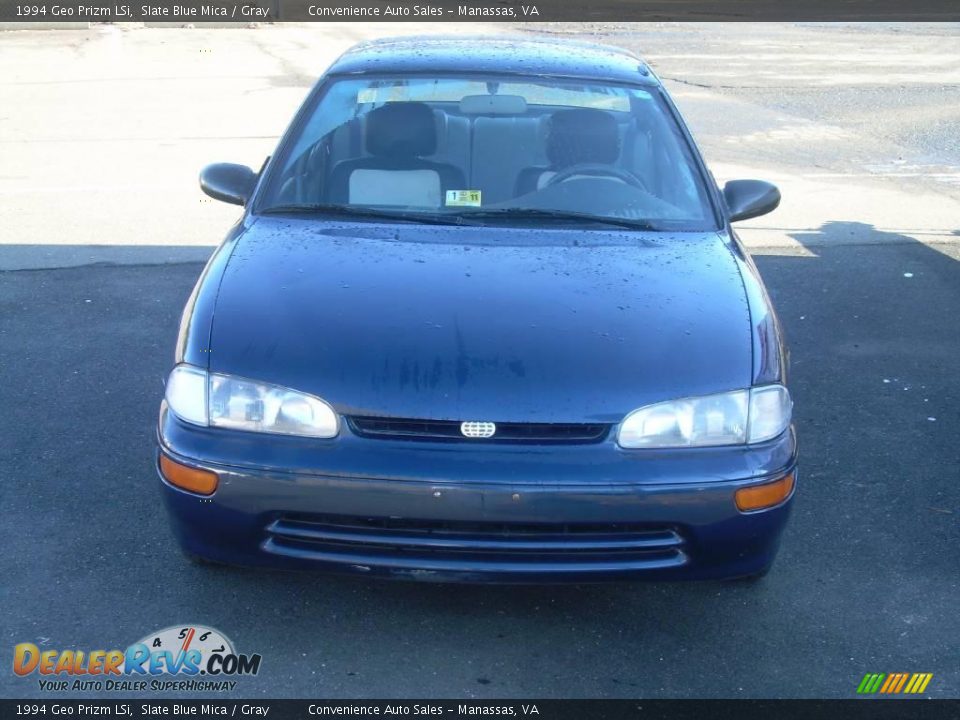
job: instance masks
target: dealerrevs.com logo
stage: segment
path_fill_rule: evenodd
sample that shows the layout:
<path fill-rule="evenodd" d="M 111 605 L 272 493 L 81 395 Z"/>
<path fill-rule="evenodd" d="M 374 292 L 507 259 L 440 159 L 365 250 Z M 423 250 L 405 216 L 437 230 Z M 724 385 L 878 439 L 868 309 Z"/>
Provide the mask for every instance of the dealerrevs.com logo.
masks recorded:
<path fill-rule="evenodd" d="M 196 625 L 170 626 L 149 635 L 124 649 L 65 650 L 49 649 L 30 642 L 17 644 L 14 649 L 13 672 L 20 677 L 37 676 L 40 691 L 177 691 L 231 691 L 236 685 L 235 677 L 256 675 L 260 670 L 261 654 L 237 654 L 232 642 L 222 633 L 212 628 Z"/>

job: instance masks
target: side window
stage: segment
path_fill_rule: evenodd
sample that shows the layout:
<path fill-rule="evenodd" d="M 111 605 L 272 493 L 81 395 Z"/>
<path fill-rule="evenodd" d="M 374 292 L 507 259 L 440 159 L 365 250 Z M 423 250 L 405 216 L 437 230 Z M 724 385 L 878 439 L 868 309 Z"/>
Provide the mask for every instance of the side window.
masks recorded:
<path fill-rule="evenodd" d="M 706 217 L 709 204 L 696 174 L 696 165 L 681 131 L 665 108 L 652 97 L 647 95 L 636 99 L 632 102 L 633 156 L 627 160 L 634 164 L 633 171 L 644 180 L 647 189 L 658 198 L 674 207 L 693 210 L 702 218 Z"/>
<path fill-rule="evenodd" d="M 361 114 L 370 110 L 373 106 L 357 105 L 358 95 L 367 84 L 365 81 L 339 81 L 323 90 L 319 103 L 313 110 L 303 126 L 293 146 L 286 154 L 286 161 L 276 181 L 276 197 L 279 204 L 324 202 L 323 189 L 326 179 L 335 163 L 349 154 L 350 140 L 357 137 L 357 128 Z"/>

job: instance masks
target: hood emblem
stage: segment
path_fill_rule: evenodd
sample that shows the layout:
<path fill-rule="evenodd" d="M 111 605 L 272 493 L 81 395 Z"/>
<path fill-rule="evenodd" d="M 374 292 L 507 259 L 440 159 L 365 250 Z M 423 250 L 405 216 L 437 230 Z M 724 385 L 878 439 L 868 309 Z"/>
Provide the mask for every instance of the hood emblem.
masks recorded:
<path fill-rule="evenodd" d="M 492 422 L 482 422 L 471 421 L 467 422 L 462 422 L 460 427 L 461 433 L 464 437 L 478 439 L 483 439 L 493 437 L 496 431 L 496 425 Z"/>

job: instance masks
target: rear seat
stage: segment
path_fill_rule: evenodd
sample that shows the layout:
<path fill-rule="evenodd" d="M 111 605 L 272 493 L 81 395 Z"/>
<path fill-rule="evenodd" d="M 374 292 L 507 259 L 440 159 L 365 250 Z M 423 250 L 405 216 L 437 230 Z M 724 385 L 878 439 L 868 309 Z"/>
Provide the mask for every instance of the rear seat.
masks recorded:
<path fill-rule="evenodd" d="M 517 177 L 523 168 L 547 164 L 543 153 L 542 122 L 538 117 L 496 117 L 480 116 L 475 118 L 473 129 L 472 155 L 475 160 L 468 175 L 472 190 L 481 190 L 484 206 L 512 199 Z"/>
<path fill-rule="evenodd" d="M 437 121 L 437 150 L 429 159 L 435 162 L 450 164 L 461 169 L 465 178 L 469 178 L 471 170 L 470 133 L 470 122 L 468 118 L 456 115 L 449 115 L 442 110 L 436 109 L 434 111 Z M 464 190 L 473 188 L 456 188 Z"/>

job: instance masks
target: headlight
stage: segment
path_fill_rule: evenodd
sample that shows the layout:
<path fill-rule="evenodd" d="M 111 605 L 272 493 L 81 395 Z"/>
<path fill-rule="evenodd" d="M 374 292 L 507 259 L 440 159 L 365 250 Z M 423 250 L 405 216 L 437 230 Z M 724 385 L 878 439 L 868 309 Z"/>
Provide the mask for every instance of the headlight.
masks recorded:
<path fill-rule="evenodd" d="M 186 365 L 179 365 L 173 369 L 168 379 L 165 396 L 169 407 L 176 415 L 185 421 L 195 424 L 208 425 L 207 398 L 207 386 L 208 378 L 205 370 Z"/>
<path fill-rule="evenodd" d="M 658 448 L 720 446 L 762 442 L 776 437 L 788 427 L 791 419 L 792 405 L 788 391 L 779 384 L 701 397 L 666 402 L 641 408 L 629 414 L 620 425 L 617 439 L 620 446 L 626 448 Z"/>
<path fill-rule="evenodd" d="M 195 367 L 181 365 L 174 368 L 167 383 L 166 398 L 169 407 L 181 419 L 194 424 L 257 432 L 328 438 L 335 437 L 339 431 L 339 419 L 336 413 L 326 402 L 314 396 L 281 387 L 220 374 L 210 373 Z"/>
<path fill-rule="evenodd" d="M 752 388 L 750 392 L 749 429 L 747 442 L 752 443 L 762 442 L 778 436 L 789 426 L 792 414 L 792 401 L 786 388 L 780 385 L 772 385 Z"/>

